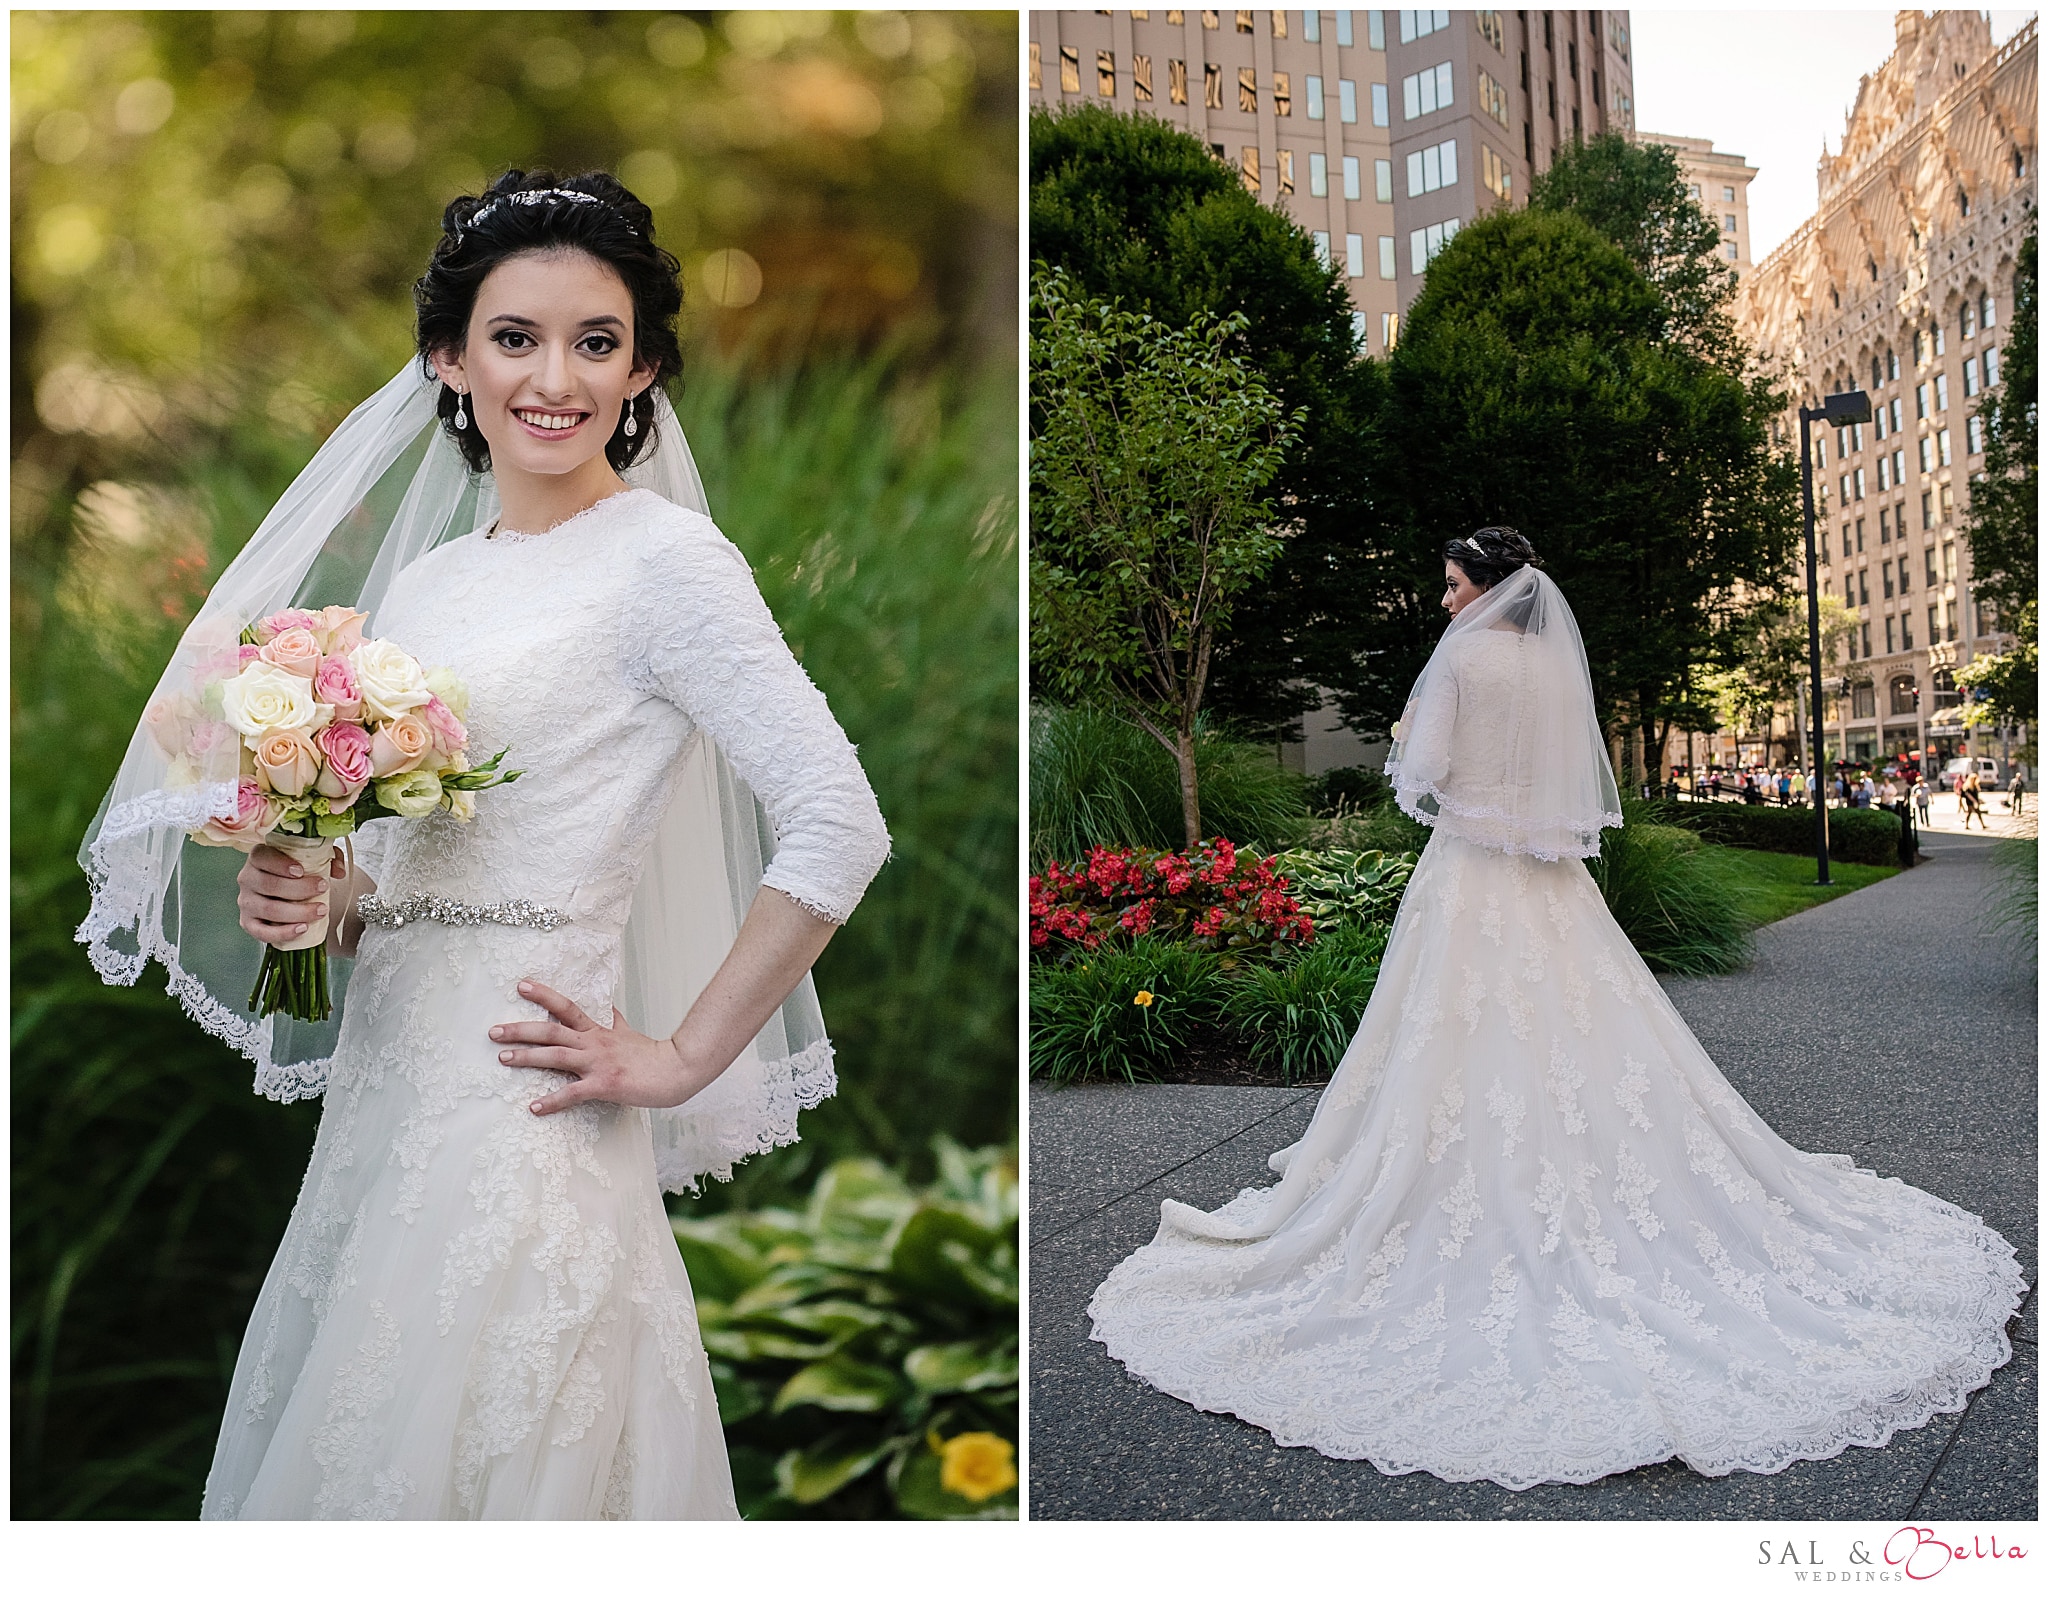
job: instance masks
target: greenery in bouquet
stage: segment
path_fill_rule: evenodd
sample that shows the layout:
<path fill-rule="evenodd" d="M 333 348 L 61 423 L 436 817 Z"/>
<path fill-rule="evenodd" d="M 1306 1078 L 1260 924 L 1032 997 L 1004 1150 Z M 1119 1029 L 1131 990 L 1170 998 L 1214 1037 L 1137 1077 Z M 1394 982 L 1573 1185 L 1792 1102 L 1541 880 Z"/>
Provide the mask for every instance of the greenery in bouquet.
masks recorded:
<path fill-rule="evenodd" d="M 1290 944 L 1312 940 L 1315 926 L 1288 891 L 1288 881 L 1275 873 L 1272 860 L 1242 857 L 1230 840 L 1215 837 L 1179 852 L 1097 846 L 1089 850 L 1085 863 L 1070 867 L 1052 860 L 1029 883 L 1030 939 L 1034 953 L 1091 952 L 1120 935 L 1136 938 L 1152 935 L 1205 950 L 1276 953 Z"/>
<path fill-rule="evenodd" d="M 1015 1150 L 965 1149 L 941 1135 L 934 1142 L 938 1180 L 920 1189 L 872 1158 L 844 1158 L 823 1171 L 802 1208 L 739 1211 L 673 1223 L 696 1297 L 742 1511 L 750 1517 L 1012 1519 L 1017 1515 L 1018 1317 L 1018 1194 Z"/>

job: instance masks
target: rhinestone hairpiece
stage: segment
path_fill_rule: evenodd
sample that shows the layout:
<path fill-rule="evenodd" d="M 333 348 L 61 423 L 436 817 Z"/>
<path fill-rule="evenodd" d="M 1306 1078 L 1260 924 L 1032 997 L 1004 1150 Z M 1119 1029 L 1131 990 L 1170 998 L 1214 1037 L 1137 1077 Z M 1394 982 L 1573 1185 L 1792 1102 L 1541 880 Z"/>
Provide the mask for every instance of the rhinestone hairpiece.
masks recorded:
<path fill-rule="evenodd" d="M 553 931 L 569 920 L 567 913 L 523 899 L 477 905 L 430 894 L 415 894 L 389 903 L 372 894 L 358 897 L 357 911 L 365 925 L 398 929 L 415 920 L 434 920 L 450 926 L 478 926 L 488 923 Z"/>
<path fill-rule="evenodd" d="M 515 192 L 494 198 L 471 217 L 464 228 L 473 228 L 504 203 L 536 204 L 548 199 L 563 199 L 578 203 L 603 204 L 599 197 L 584 192 L 555 188 Z"/>

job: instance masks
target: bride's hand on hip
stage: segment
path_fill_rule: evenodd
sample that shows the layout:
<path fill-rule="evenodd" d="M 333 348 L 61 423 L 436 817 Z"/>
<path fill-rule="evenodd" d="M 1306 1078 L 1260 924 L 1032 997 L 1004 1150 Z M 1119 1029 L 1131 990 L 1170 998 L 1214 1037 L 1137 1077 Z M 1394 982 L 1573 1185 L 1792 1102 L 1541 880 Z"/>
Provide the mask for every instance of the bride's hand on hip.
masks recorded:
<path fill-rule="evenodd" d="M 591 1101 L 655 1108 L 678 1106 L 704 1087 L 718 1074 L 686 1061 L 672 1039 L 653 1039 L 628 1027 L 614 1008 L 612 1025 L 603 1027 L 565 996 L 538 982 L 522 981 L 519 994 L 544 1007 L 552 1020 L 501 1024 L 490 1029 L 490 1038 L 501 1045 L 499 1059 L 505 1065 L 570 1073 L 576 1080 L 530 1103 L 534 1115 L 548 1115 Z"/>

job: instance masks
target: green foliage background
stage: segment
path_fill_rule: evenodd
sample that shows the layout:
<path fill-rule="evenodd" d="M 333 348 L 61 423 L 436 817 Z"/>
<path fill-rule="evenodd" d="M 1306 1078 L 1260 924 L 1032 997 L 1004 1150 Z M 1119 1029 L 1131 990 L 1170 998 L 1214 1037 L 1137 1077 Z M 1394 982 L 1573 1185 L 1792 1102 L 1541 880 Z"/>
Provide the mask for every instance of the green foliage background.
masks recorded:
<path fill-rule="evenodd" d="M 659 237 L 684 261 L 690 355 L 677 401 L 721 524 L 747 554 L 786 634 L 860 749 L 895 837 L 895 857 L 817 972 L 840 1055 L 841 1095 L 805 1119 L 805 1139 L 683 1209 L 691 1215 L 798 1200 L 832 1158 L 875 1156 L 924 1182 L 937 1132 L 979 1146 L 1015 1138 L 1015 17 L 964 13 L 68 13 L 13 18 L 12 269 L 13 1514 L 28 1517 L 191 1517 L 244 1320 L 298 1186 L 318 1111 L 251 1096 L 248 1064 L 200 1033 L 150 973 L 134 990 L 101 986 L 70 937 L 86 902 L 74 853 L 177 632 L 240 542 L 332 426 L 409 352 L 410 296 L 447 200 L 509 166 L 610 167 L 654 206 Z"/>

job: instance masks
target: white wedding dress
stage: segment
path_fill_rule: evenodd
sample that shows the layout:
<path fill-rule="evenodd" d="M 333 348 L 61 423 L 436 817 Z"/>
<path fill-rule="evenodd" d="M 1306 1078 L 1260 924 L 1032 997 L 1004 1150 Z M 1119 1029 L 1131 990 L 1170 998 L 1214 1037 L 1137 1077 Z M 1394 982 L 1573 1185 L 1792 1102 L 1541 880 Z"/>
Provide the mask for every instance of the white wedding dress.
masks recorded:
<path fill-rule="evenodd" d="M 606 1023 L 621 980 L 621 938 L 647 844 L 691 740 L 709 735 L 766 806 L 780 841 L 764 881 L 821 914 L 843 921 L 888 850 L 880 815 L 851 747 L 781 638 L 743 560 L 708 519 L 644 490 L 626 490 L 540 536 L 471 534 L 436 548 L 399 574 L 373 631 L 466 681 L 473 755 L 508 747 L 519 781 L 479 795 L 474 821 L 381 822 L 366 832 L 362 854 L 383 902 L 420 894 L 476 905 L 522 899 L 569 914 L 563 927 L 459 926 L 425 918 L 364 931 L 325 1083 L 259 1084 L 271 1093 L 326 1093 L 304 1189 L 251 1316 L 202 1509 L 207 1518 L 710 1518 L 736 1515 L 720 1420 L 683 1264 L 663 1210 L 647 1111 L 592 1104 L 543 1118 L 525 1108 L 558 1075 L 500 1065 L 488 1027 L 545 1015 L 513 986 L 538 977 Z M 797 1111 L 833 1089 L 830 1048 L 821 1042 L 768 1074 L 756 1122 L 792 1139 Z"/>
<path fill-rule="evenodd" d="M 1136 1376 L 1203 1409 L 1238 1415 L 1288 1445 L 1455 1481 L 1580 1482 L 1676 1456 L 1703 1473 L 1774 1472 L 1955 1413 L 2011 1354 L 2005 1326 L 2026 1291 L 2010 1245 L 1973 1214 L 1836 1155 L 1803 1154 L 1776 1137 L 1720 1074 L 1614 921 L 1580 859 L 1508 854 L 1486 842 L 1518 780 L 1513 708 L 1526 691 L 1514 633 L 1484 629 L 1448 642 L 1446 713 L 1424 735 L 1446 738 L 1445 812 L 1406 889 L 1370 1003 L 1303 1139 L 1270 1161 L 1282 1179 L 1209 1213 L 1167 1200 L 1155 1240 L 1119 1264 L 1092 1297 L 1093 1335 Z"/>

